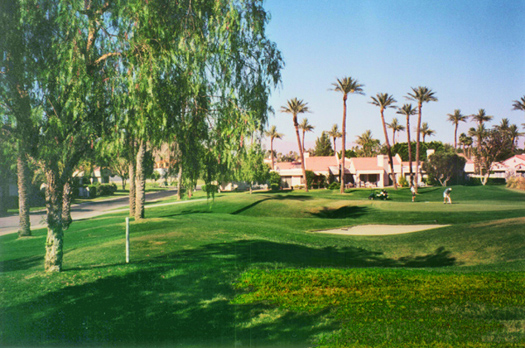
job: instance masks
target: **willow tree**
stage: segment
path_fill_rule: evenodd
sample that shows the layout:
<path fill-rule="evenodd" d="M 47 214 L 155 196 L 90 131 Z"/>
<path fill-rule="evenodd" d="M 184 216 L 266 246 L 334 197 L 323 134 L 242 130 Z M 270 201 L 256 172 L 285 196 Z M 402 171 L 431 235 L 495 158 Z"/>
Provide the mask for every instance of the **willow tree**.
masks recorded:
<path fill-rule="evenodd" d="M 373 96 L 371 97 L 372 101 L 370 103 L 380 108 L 380 114 L 383 128 L 389 161 L 391 173 L 391 178 L 394 184 L 394 188 L 397 189 L 397 185 L 396 174 L 395 176 L 393 161 L 391 148 L 388 136 L 387 127 L 384 116 L 384 110 L 387 108 L 395 108 L 394 104 L 396 101 L 393 96 L 386 93 L 378 93 L 375 97 Z"/>
<path fill-rule="evenodd" d="M 429 87 L 420 86 L 416 88 L 412 88 L 412 92 L 407 94 L 407 99 L 409 99 L 418 102 L 418 118 L 416 132 L 416 181 L 419 181 L 420 165 L 420 141 L 422 117 L 422 109 L 423 103 L 427 103 L 433 101 L 439 101 L 435 96 L 435 92 L 428 88 Z M 417 194 L 417 184 L 415 187 Z"/>
<path fill-rule="evenodd" d="M 3 53 L 0 57 L 0 104 L 4 114 L 11 120 L 9 130 L 16 154 L 16 165 L 19 205 L 19 237 L 31 236 L 29 213 L 29 185 L 31 181 L 31 174 L 28 168 L 30 153 L 37 147 L 36 130 L 34 126 L 32 105 L 38 103 L 33 92 L 34 70 L 34 62 L 31 58 L 31 50 L 38 47 L 32 47 L 31 37 L 38 34 L 34 31 L 25 33 L 21 7 L 19 1 L 1 1 L 0 6 L 0 31 L 2 35 L 0 39 L 0 49 Z"/>
<path fill-rule="evenodd" d="M 337 79 L 336 83 L 331 84 L 334 86 L 333 90 L 337 92 L 341 92 L 343 95 L 343 106 L 342 135 L 342 154 L 341 158 L 340 181 L 341 184 L 340 189 L 340 193 L 344 193 L 345 184 L 344 179 L 345 168 L 346 140 L 346 128 L 347 108 L 347 104 L 348 94 L 359 94 L 363 95 L 363 85 L 356 80 L 351 77 L 345 77 L 341 79 Z"/>

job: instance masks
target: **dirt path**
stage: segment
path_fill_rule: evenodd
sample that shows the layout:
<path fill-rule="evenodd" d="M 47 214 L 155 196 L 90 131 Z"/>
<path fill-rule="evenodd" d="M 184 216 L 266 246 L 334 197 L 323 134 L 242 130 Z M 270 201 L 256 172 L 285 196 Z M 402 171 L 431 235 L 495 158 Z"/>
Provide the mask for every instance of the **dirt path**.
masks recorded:
<path fill-rule="evenodd" d="M 417 232 L 437 228 L 444 227 L 450 225 L 443 225 L 431 224 L 429 225 L 362 225 L 354 226 L 346 228 L 342 228 L 327 230 L 315 231 L 314 233 L 336 234 L 341 235 L 368 236 L 372 236 L 391 235 L 409 233 Z"/>

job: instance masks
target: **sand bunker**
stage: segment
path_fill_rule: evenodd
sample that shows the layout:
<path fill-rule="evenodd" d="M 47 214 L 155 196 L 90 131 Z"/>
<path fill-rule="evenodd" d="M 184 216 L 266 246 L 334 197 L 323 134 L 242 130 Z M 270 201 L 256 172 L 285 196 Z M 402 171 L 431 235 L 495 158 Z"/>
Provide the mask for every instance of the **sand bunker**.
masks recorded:
<path fill-rule="evenodd" d="M 449 225 L 441 225 L 433 224 L 431 225 L 362 225 L 354 226 L 346 228 L 342 228 L 327 230 L 315 231 L 315 233 L 337 234 L 342 235 L 374 236 L 385 235 L 389 235 L 409 233 L 427 230 L 442 227 Z"/>

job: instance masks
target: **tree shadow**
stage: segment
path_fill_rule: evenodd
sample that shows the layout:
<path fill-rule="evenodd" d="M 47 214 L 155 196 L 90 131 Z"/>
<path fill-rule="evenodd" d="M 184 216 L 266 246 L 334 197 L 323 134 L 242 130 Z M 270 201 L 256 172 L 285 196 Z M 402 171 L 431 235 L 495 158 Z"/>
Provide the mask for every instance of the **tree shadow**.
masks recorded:
<path fill-rule="evenodd" d="M 34 257 L 21 258 L 10 260 L 0 262 L 0 273 L 11 272 L 15 271 L 26 270 L 34 267 L 43 263 L 44 257 L 40 256 L 32 256 Z"/>
<path fill-rule="evenodd" d="M 241 240 L 229 243 L 208 244 L 192 250 L 183 250 L 154 258 L 144 258 L 129 266 L 117 265 L 121 269 L 130 271 L 122 275 L 94 277 L 98 274 L 107 274 L 101 267 L 110 270 L 114 267 L 108 265 L 93 269 L 94 281 L 43 293 L 33 301 L 6 307 L 0 313 L 0 342 L 6 345 L 115 346 L 169 346 L 218 347 L 246 346 L 277 347 L 309 346 L 314 335 L 338 329 L 336 322 L 326 320 L 327 312 L 299 313 L 281 310 L 264 303 L 239 305 L 231 303 L 237 293 L 231 283 L 250 267 L 404 267 L 409 264 L 418 267 L 435 267 L 439 265 L 452 265 L 455 261 L 443 247 L 424 257 L 396 259 L 385 258 L 382 253 L 354 247 L 337 248 L 333 247 L 321 248 L 259 240 Z"/>
<path fill-rule="evenodd" d="M 339 208 L 335 209 L 331 209 L 324 206 L 321 211 L 310 214 L 320 218 L 329 219 L 338 219 L 353 218 L 357 218 L 362 216 L 368 213 L 369 209 L 370 208 L 358 206 L 346 206 Z"/>

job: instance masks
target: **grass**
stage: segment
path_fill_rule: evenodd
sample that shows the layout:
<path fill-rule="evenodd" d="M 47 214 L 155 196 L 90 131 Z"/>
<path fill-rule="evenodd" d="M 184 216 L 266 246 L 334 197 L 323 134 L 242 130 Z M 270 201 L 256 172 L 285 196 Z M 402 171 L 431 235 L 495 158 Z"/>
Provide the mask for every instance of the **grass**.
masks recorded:
<path fill-rule="evenodd" d="M 45 230 L 36 231 L 31 238 L 17 239 L 15 235 L 0 236 L 0 344 L 26 346 L 42 345 L 153 346 L 215 347 L 248 346 L 266 347 L 283 346 L 422 347 L 522 347 L 525 343 L 525 230 L 525 194 L 500 187 L 471 187 L 453 186 L 454 205 L 442 205 L 442 189 L 424 188 L 413 204 L 409 190 L 389 190 L 392 201 L 368 201 L 369 190 L 354 190 L 344 196 L 331 191 L 261 193 L 219 194 L 214 201 L 148 208 L 146 221 L 132 223 L 131 264 L 124 264 L 124 214 L 113 214 L 73 224 L 65 236 L 64 273 L 49 275 L 43 272 Z M 425 223 L 436 221 L 450 226 L 428 231 L 394 236 L 346 236 L 315 234 L 316 230 L 370 223 L 386 224 Z"/>

